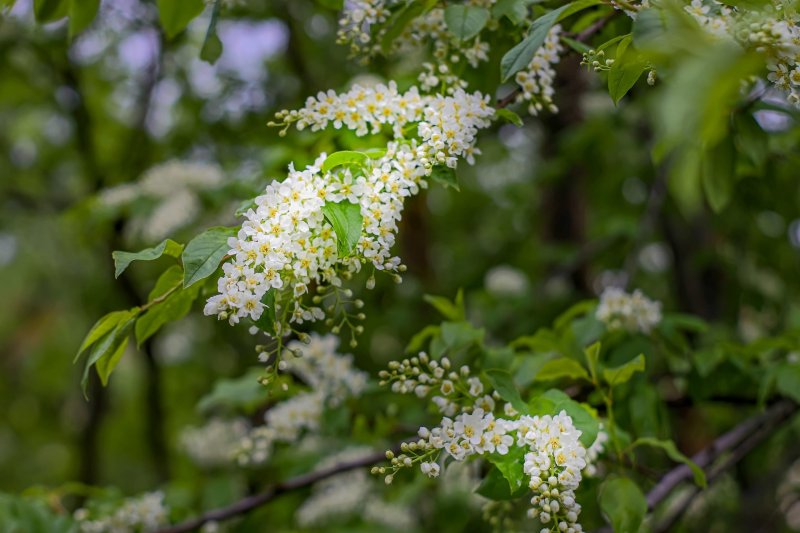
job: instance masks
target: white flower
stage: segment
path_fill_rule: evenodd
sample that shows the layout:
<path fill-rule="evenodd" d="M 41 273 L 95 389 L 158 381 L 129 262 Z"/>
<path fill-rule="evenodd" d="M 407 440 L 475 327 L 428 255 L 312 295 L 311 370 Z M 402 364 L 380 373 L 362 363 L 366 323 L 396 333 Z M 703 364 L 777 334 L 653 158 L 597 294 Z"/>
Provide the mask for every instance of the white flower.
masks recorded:
<path fill-rule="evenodd" d="M 596 318 L 605 324 L 611 330 L 623 329 L 632 332 L 649 333 L 653 327 L 657 326 L 661 320 L 661 303 L 649 299 L 637 289 L 630 295 L 623 290 L 612 286 L 604 290 L 600 298 L 600 302 L 595 313 Z"/>
<path fill-rule="evenodd" d="M 231 464 L 240 441 L 246 435 L 248 427 L 247 422 L 242 419 L 227 420 L 215 418 L 209 421 L 204 427 L 187 427 L 181 432 L 180 441 L 183 448 L 191 459 L 196 463 L 205 467 L 213 467 L 227 464 Z"/>
<path fill-rule="evenodd" d="M 78 523 L 79 530 L 83 533 L 133 533 L 139 531 L 145 532 L 154 531 L 167 524 L 169 511 L 163 501 L 164 495 L 161 491 L 146 493 L 137 497 L 125 499 L 120 506 L 109 515 L 97 517 L 90 517 L 91 513 L 86 509 L 79 509 L 75 512 L 74 517 Z"/>
<path fill-rule="evenodd" d="M 434 478 L 439 476 L 440 472 L 440 468 L 439 463 L 428 461 L 420 463 L 420 468 L 423 473 L 429 477 Z"/>

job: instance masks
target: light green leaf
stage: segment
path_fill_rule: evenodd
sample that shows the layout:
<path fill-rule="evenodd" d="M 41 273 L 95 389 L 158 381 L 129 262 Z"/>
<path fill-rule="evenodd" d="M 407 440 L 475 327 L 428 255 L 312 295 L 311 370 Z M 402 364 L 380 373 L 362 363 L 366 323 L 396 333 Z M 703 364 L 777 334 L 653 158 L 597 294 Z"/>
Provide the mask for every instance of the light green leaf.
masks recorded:
<path fill-rule="evenodd" d="M 458 4 L 446 6 L 444 14 L 444 19 L 448 29 L 455 37 L 461 40 L 467 40 L 475 36 L 484 28 L 490 17 L 489 11 L 485 8 L 474 6 Z"/>
<path fill-rule="evenodd" d="M 419 332 L 414 335 L 409 342 L 405 350 L 406 353 L 416 353 L 422 350 L 428 340 L 433 337 L 439 334 L 440 330 L 440 326 L 432 325 L 428 325 Z"/>
<path fill-rule="evenodd" d="M 343 201 L 338 203 L 328 202 L 323 206 L 322 211 L 325 218 L 333 228 L 337 238 L 337 251 L 340 258 L 346 257 L 350 255 L 357 245 L 361 235 L 363 223 L 363 217 L 361 213 L 360 206 L 347 201 Z"/>
<path fill-rule="evenodd" d="M 97 360 L 95 367 L 99 377 L 103 386 L 107 386 L 109 378 L 125 351 L 129 343 L 129 337 L 127 334 L 117 340 L 118 342 L 114 344 L 113 351 L 108 355 Z"/>
<path fill-rule="evenodd" d="M 423 295 L 423 300 L 431 305 L 435 308 L 446 318 L 451 321 L 462 321 L 466 320 L 466 310 L 463 304 L 463 290 L 459 289 L 455 302 L 451 302 L 448 298 L 441 296 L 427 294 Z"/>
<path fill-rule="evenodd" d="M 528 405 L 523 401 L 510 373 L 502 369 L 489 369 L 484 372 L 494 390 L 499 394 L 501 398 L 512 405 L 519 413 L 528 413 Z"/>
<path fill-rule="evenodd" d="M 617 50 L 615 60 L 608 73 L 608 87 L 609 93 L 615 104 L 631 89 L 646 69 L 646 62 L 639 57 L 638 52 L 629 47 L 633 37 L 629 35 L 620 41 Z"/>
<path fill-rule="evenodd" d="M 558 21 L 586 8 L 601 3 L 601 0 L 577 0 L 547 13 L 533 22 L 526 38 L 511 49 L 504 55 L 501 61 L 501 78 L 504 82 L 511 78 L 515 73 L 527 67 L 533 58 L 536 52 L 543 44 L 549 31 Z"/>
<path fill-rule="evenodd" d="M 673 441 L 669 440 L 661 440 L 654 438 L 644 437 L 638 439 L 632 443 L 631 447 L 634 448 L 642 445 L 656 447 L 664 450 L 669 458 L 676 462 L 682 463 L 689 467 L 693 474 L 695 483 L 702 488 L 706 488 L 707 484 L 705 472 L 695 463 L 689 458 L 680 452 Z"/>
<path fill-rule="evenodd" d="M 223 258 L 230 249 L 228 238 L 236 236 L 237 228 L 221 227 L 212 227 L 194 238 L 187 245 L 183 252 L 182 257 L 184 268 L 184 289 L 201 280 L 206 278 L 215 272 Z"/>
<path fill-rule="evenodd" d="M 513 494 L 525 489 L 527 485 L 525 481 L 526 476 L 523 470 L 524 456 L 527 450 L 522 447 L 514 446 L 504 455 L 497 453 L 491 453 L 486 456 L 487 460 L 495 466 L 508 483 L 509 492 Z"/>
<path fill-rule="evenodd" d="M 564 357 L 546 361 L 534 378 L 537 381 L 543 381 L 559 379 L 565 377 L 575 379 L 583 379 L 590 381 L 591 379 L 586 370 L 575 360 Z"/>
<path fill-rule="evenodd" d="M 436 182 L 446 187 L 454 188 L 456 191 L 460 191 L 457 177 L 454 169 L 445 165 L 434 165 L 431 170 L 431 179 Z"/>
<path fill-rule="evenodd" d="M 218 60 L 222 53 L 223 49 L 222 43 L 217 33 L 216 29 L 220 8 L 221 0 L 215 0 L 213 5 L 211 17 L 200 53 L 200 59 L 209 63 L 213 64 Z"/>
<path fill-rule="evenodd" d="M 89 347 L 115 328 L 121 322 L 131 316 L 131 310 L 123 310 L 109 313 L 98 320 L 91 329 L 84 339 L 74 359 L 73 363 L 77 362 L 81 354 Z"/>
<path fill-rule="evenodd" d="M 370 159 L 369 155 L 363 152 L 355 151 L 339 151 L 333 153 L 326 158 L 321 167 L 321 172 L 324 174 L 329 172 L 335 167 L 347 165 L 356 165 L 360 167 L 367 167 L 370 163 Z"/>
<path fill-rule="evenodd" d="M 603 369 L 603 377 L 608 384 L 612 387 L 627 382 L 635 373 L 644 371 L 645 367 L 645 358 L 643 354 L 639 354 L 635 358 L 620 366 L 612 368 L 607 368 Z"/>
<path fill-rule="evenodd" d="M 600 509 L 616 533 L 637 533 L 639 530 L 647 511 L 647 501 L 639 488 L 632 480 L 625 478 L 614 478 L 606 481 L 599 489 L 598 498 Z"/>
<path fill-rule="evenodd" d="M 171 39 L 184 30 L 189 23 L 203 11 L 205 4 L 203 0 L 156 0 L 161 24 L 167 36 Z"/>
<path fill-rule="evenodd" d="M 124 346 L 120 349 L 121 345 L 127 345 L 128 337 L 138 313 L 138 307 L 133 310 L 127 311 L 128 315 L 117 323 L 114 329 L 108 332 L 93 345 L 86 362 L 81 383 L 84 395 L 86 397 L 90 368 L 96 365 L 102 382 L 106 385 L 109 376 L 124 351 Z"/>
<path fill-rule="evenodd" d="M 174 265 L 160 276 L 149 296 L 147 301 L 151 302 L 170 293 L 165 299 L 149 308 L 137 321 L 135 327 L 135 337 L 139 346 L 160 329 L 164 324 L 181 319 L 188 313 L 199 292 L 201 285 L 195 285 L 187 289 L 182 289 L 183 269 L 178 265 Z"/>
<path fill-rule="evenodd" d="M 178 258 L 183 250 L 183 246 L 170 239 L 166 239 L 154 247 L 145 249 L 138 252 L 115 251 L 111 253 L 115 264 L 115 278 L 117 278 L 127 269 L 131 262 L 139 260 L 144 261 L 149 261 L 157 259 L 164 255 Z"/>
<path fill-rule="evenodd" d="M 495 114 L 496 118 L 503 119 L 508 122 L 518 127 L 522 127 L 524 124 L 522 118 L 518 114 L 511 110 L 506 108 L 499 108 L 501 109 L 496 109 Z"/>
<path fill-rule="evenodd" d="M 528 13 L 527 3 L 526 0 L 499 0 L 492 8 L 492 13 L 493 17 L 498 19 L 504 16 L 508 18 L 513 24 L 518 25 L 526 20 Z"/>
<path fill-rule="evenodd" d="M 584 351 L 587 361 L 590 374 L 593 380 L 596 381 L 598 377 L 599 363 L 599 359 L 601 347 L 601 343 L 598 341 L 586 348 Z"/>
<path fill-rule="evenodd" d="M 589 52 L 592 48 L 584 43 L 569 37 L 563 36 L 562 35 L 561 40 L 568 45 L 574 50 L 580 54 L 585 54 Z"/>
<path fill-rule="evenodd" d="M 72 38 L 89 26 L 96 16 L 100 4 L 100 0 L 70 0 L 69 13 L 69 25 L 68 29 L 69 37 Z"/>

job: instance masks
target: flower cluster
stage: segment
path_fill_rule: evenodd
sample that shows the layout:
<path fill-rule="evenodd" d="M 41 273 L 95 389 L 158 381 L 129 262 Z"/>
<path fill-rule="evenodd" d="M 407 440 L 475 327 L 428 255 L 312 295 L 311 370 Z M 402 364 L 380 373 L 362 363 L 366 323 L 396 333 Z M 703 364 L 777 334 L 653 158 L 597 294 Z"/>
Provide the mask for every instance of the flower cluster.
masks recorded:
<path fill-rule="evenodd" d="M 297 341 L 290 342 L 287 346 L 285 356 L 280 365 L 281 369 L 293 373 L 310 387 L 311 391 L 301 392 L 272 406 L 264 415 L 265 424 L 255 428 L 240 441 L 236 459 L 241 464 L 260 464 L 268 459 L 276 442 L 295 442 L 304 431 L 316 431 L 319 427 L 325 407 L 336 407 L 349 397 L 359 397 L 367 385 L 367 374 L 353 367 L 352 355 L 343 355 L 336 353 L 339 339 L 332 335 L 320 336 L 313 334 L 308 336 L 308 344 Z"/>
<path fill-rule="evenodd" d="M 601 295 L 600 301 L 595 313 L 596 318 L 605 324 L 609 330 L 626 330 L 630 332 L 637 332 L 648 333 L 662 320 L 661 303 L 648 298 L 638 289 L 630 294 L 619 288 L 613 287 L 607 287 Z"/>
<path fill-rule="evenodd" d="M 297 510 L 295 514 L 298 525 L 305 528 L 317 528 L 329 524 L 331 520 L 360 515 L 365 521 L 405 532 L 414 527 L 413 514 L 405 507 L 385 501 L 376 494 L 374 482 L 369 476 L 366 468 L 350 470 L 327 478 L 314 484 L 310 496 Z M 319 463 L 318 468 L 325 469 L 344 463 L 358 460 L 372 453 L 371 448 L 350 448 L 332 455 Z"/>
<path fill-rule="evenodd" d="M 768 3 L 762 10 L 735 9 L 712 0 L 693 0 L 684 9 L 697 21 L 702 28 L 715 37 L 725 39 L 734 39 L 744 48 L 753 49 L 765 55 L 769 72 L 767 79 L 778 89 L 787 94 L 787 99 L 791 104 L 800 107 L 800 28 L 798 24 L 800 17 L 781 3 L 776 1 Z"/>
<path fill-rule="evenodd" d="M 229 240 L 231 261 L 223 265 L 223 275 L 218 282 L 219 294 L 208 299 L 204 313 L 228 319 L 232 324 L 245 317 L 258 321 L 267 305 L 262 301 L 270 290 L 274 297 L 275 333 L 280 335 L 289 324 L 322 319 L 327 313 L 338 317 L 343 308 L 338 287 L 367 263 L 375 269 L 395 272 L 405 270 L 399 259 L 391 254 L 405 198 L 417 194 L 438 163 L 454 168 L 462 157 L 472 164 L 477 130 L 489 126 L 494 111 L 480 93 L 469 94 L 458 88 L 452 95 L 421 95 L 415 86 L 401 94 L 394 83 L 368 88 L 357 86 L 340 95 L 330 91 L 309 99 L 303 109 L 278 113 L 286 128 L 293 123 L 299 128 L 323 129 L 331 124 L 336 128 L 346 127 L 361 135 L 378 132 L 384 125 L 391 128 L 396 140 L 389 143 L 384 154 L 362 166 L 346 165 L 322 172 L 325 154 L 301 172 L 290 165 L 288 179 L 268 185 L 265 194 L 255 199 L 255 207 L 245 213 L 246 219 L 236 237 Z M 362 222 L 362 230 L 352 254 L 340 256 L 336 232 L 324 213 L 324 208 L 333 204 L 358 204 Z M 312 284 L 336 289 L 325 294 L 333 300 L 325 308 L 318 306 L 326 297 L 314 297 L 315 305 L 306 305 L 300 300 Z M 416 122 L 420 141 L 404 139 L 404 127 Z M 348 314 L 337 326 L 347 325 L 356 330 Z"/>
<path fill-rule="evenodd" d="M 79 530 L 83 533 L 127 533 L 155 531 L 168 522 L 168 510 L 163 501 L 164 495 L 160 492 L 152 492 L 133 498 L 128 498 L 110 514 L 96 513 L 86 508 L 81 508 L 75 511 L 74 517 L 78 524 Z"/>
<path fill-rule="evenodd" d="M 233 460 L 240 441 L 246 434 L 248 430 L 248 423 L 242 419 L 227 420 L 216 418 L 201 427 L 187 427 L 181 433 L 180 439 L 181 445 L 187 454 L 196 464 L 209 468 L 227 465 Z"/>
<path fill-rule="evenodd" d="M 383 0 L 349 0 L 344 3 L 344 7 L 339 23 L 339 29 L 337 35 L 337 41 L 341 44 L 350 44 L 351 54 L 368 57 L 380 50 L 372 38 L 372 28 L 386 21 L 391 13 L 389 7 L 398 2 Z"/>
<path fill-rule="evenodd" d="M 558 111 L 553 101 L 553 96 L 555 92 L 553 85 L 555 74 L 554 65 L 558 63 L 560 59 L 559 54 L 564 51 L 559 39 L 563 28 L 559 25 L 555 25 L 549 31 L 543 44 L 537 51 L 527 68 L 517 72 L 515 79 L 521 90 L 517 96 L 516 102 L 528 102 L 528 112 L 534 116 L 544 109 L 554 113 Z"/>

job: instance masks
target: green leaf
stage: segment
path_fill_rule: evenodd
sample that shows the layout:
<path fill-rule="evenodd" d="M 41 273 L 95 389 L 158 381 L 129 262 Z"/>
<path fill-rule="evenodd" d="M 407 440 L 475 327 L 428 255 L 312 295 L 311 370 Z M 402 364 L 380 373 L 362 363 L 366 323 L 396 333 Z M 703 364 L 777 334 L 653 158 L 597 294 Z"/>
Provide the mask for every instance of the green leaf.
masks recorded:
<path fill-rule="evenodd" d="M 275 296 L 273 290 L 268 290 L 261 299 L 261 303 L 264 305 L 264 309 L 260 317 L 255 321 L 255 325 L 261 330 L 274 336 L 276 333 L 275 323 L 277 319 L 275 309 Z"/>
<path fill-rule="evenodd" d="M 228 239 L 235 236 L 237 232 L 237 228 L 221 227 L 212 227 L 194 238 L 187 244 L 183 252 L 182 257 L 184 268 L 184 289 L 199 281 L 208 277 L 215 272 L 223 258 L 229 251 Z"/>
<path fill-rule="evenodd" d="M 545 362 L 535 377 L 535 381 L 543 381 L 559 379 L 565 377 L 573 379 L 584 379 L 591 382 L 591 379 L 586 370 L 577 361 L 564 357 L 562 357 Z"/>
<path fill-rule="evenodd" d="M 427 294 L 423 295 L 423 300 L 431 305 L 446 318 L 451 321 L 462 321 L 466 320 L 466 311 L 463 302 L 463 290 L 459 289 L 456 299 L 453 303 L 448 298 L 441 296 Z"/>
<path fill-rule="evenodd" d="M 713 148 L 706 151 L 701 164 L 701 178 L 706 198 L 710 206 L 715 213 L 719 213 L 729 202 L 732 196 L 736 156 L 736 151 L 731 137 L 724 139 Z"/>
<path fill-rule="evenodd" d="M 705 472 L 695 463 L 689 458 L 680 452 L 673 441 L 669 440 L 661 440 L 654 438 L 644 437 L 638 439 L 632 443 L 631 448 L 644 445 L 660 448 L 666 453 L 669 458 L 676 462 L 682 463 L 689 467 L 693 474 L 695 483 L 702 488 L 706 488 L 707 484 Z"/>
<path fill-rule="evenodd" d="M 438 0 L 408 0 L 404 6 L 397 11 L 390 17 L 385 26 L 386 30 L 381 40 L 381 48 L 384 54 L 388 54 L 391 50 L 394 40 L 401 35 L 411 21 L 430 10 L 437 4 Z"/>
<path fill-rule="evenodd" d="M 203 0 L 156 0 L 158 8 L 160 22 L 167 36 L 171 39 L 184 30 L 189 23 L 203 11 L 205 4 Z"/>
<path fill-rule="evenodd" d="M 523 401 L 510 373 L 502 369 L 489 369 L 484 372 L 492 387 L 500 396 L 504 400 L 512 405 L 519 413 L 528 413 L 528 405 Z"/>
<path fill-rule="evenodd" d="M 354 151 L 339 151 L 333 153 L 326 158 L 321 167 L 321 172 L 324 174 L 329 172 L 335 167 L 347 165 L 356 165 L 360 167 L 367 167 L 370 163 L 370 156 L 364 152 Z"/>
<path fill-rule="evenodd" d="M 47 502 L 49 494 L 43 494 L 41 498 L 36 498 L 18 495 L 0 493 L 0 524 L 2 524 L 2 531 L 9 533 L 75 533 L 79 529 L 70 515 L 57 512 Z"/>
<path fill-rule="evenodd" d="M 337 251 L 340 258 L 348 257 L 355 248 L 361 236 L 363 221 L 363 217 L 361 213 L 360 206 L 347 201 L 343 201 L 338 203 L 328 202 L 323 206 L 322 211 L 325 218 L 332 227 L 337 237 Z"/>
<path fill-rule="evenodd" d="M 647 501 L 638 486 L 631 480 L 627 478 L 612 478 L 602 484 L 599 490 L 598 499 L 601 511 L 611 525 L 614 533 L 637 533 L 639 530 L 647 511 Z"/>
<path fill-rule="evenodd" d="M 98 320 L 93 326 L 84 339 L 74 359 L 73 363 L 77 362 L 80 356 L 84 351 L 111 331 L 121 322 L 129 318 L 131 311 L 127 310 L 110 312 Z"/>
<path fill-rule="evenodd" d="M 443 348 L 451 351 L 463 348 L 474 344 L 481 345 L 486 332 L 481 328 L 475 328 L 471 323 L 464 321 L 459 322 L 443 322 L 440 327 L 440 338 Z"/>
<path fill-rule="evenodd" d="M 737 113 L 734 120 L 735 128 L 735 135 L 734 140 L 736 144 L 736 151 L 745 154 L 756 167 L 761 167 L 766 162 L 769 151 L 769 147 L 768 143 L 769 137 L 750 113 Z"/>
<path fill-rule="evenodd" d="M 794 400 L 800 403 L 800 365 L 796 364 L 782 364 L 776 374 L 775 379 L 775 384 L 777 389 L 781 394 Z"/>
<path fill-rule="evenodd" d="M 526 38 L 511 49 L 504 55 L 501 61 L 501 78 L 504 82 L 511 78 L 515 73 L 527 67 L 533 58 L 536 52 L 543 44 L 550 29 L 560 20 L 588 7 L 601 3 L 601 0 L 577 0 L 547 13 L 533 22 Z"/>
<path fill-rule="evenodd" d="M 428 325 L 419 332 L 414 335 L 409 342 L 405 350 L 406 353 L 415 353 L 421 351 L 428 340 L 440 333 L 440 326 L 432 325 Z"/>
<path fill-rule="evenodd" d="M 261 384 L 259 380 L 264 373 L 263 368 L 251 368 L 241 377 L 230 379 L 221 379 L 216 382 L 211 392 L 202 398 L 198 404 L 198 410 L 204 414 L 217 409 L 223 409 L 234 411 L 242 410 L 246 413 L 252 413 L 267 401 L 269 394 L 269 390 Z"/>
<path fill-rule="evenodd" d="M 127 269 L 131 262 L 139 260 L 144 261 L 151 261 L 159 258 L 163 255 L 167 255 L 176 258 L 180 256 L 183 250 L 183 246 L 170 239 L 166 239 L 154 247 L 145 249 L 138 252 L 115 251 L 111 253 L 115 264 L 115 278 L 117 278 Z"/>
<path fill-rule="evenodd" d="M 492 467 L 479 485 L 475 492 L 480 495 L 491 500 L 498 501 L 511 500 L 519 498 L 528 491 L 528 487 L 523 484 L 517 491 L 512 493 L 509 487 L 509 483 L 500 470 L 496 467 Z"/>
<path fill-rule="evenodd" d="M 581 54 L 585 54 L 589 52 L 592 48 L 584 43 L 569 37 L 563 36 L 562 35 L 561 40 L 571 47 L 572 49 Z"/>
<path fill-rule="evenodd" d="M 211 17 L 200 53 L 200 59 L 209 63 L 213 64 L 218 60 L 222 53 L 223 49 L 223 45 L 217 34 L 216 27 L 220 8 L 221 0 L 215 0 L 213 5 Z"/>
<path fill-rule="evenodd" d="M 69 13 L 69 25 L 68 29 L 69 37 L 72 38 L 79 33 L 88 27 L 95 18 L 99 8 L 100 0 L 70 0 Z"/>
<path fill-rule="evenodd" d="M 500 118 L 518 127 L 522 127 L 524 124 L 522 118 L 518 114 L 511 110 L 506 108 L 499 108 L 501 109 L 496 109 L 495 114 L 496 118 Z"/>
<path fill-rule="evenodd" d="M 638 53 L 629 47 L 633 37 L 629 35 L 620 41 L 617 50 L 615 60 L 608 73 L 608 87 L 609 93 L 615 104 L 630 90 L 646 69 L 647 63 L 638 57 Z"/>
<path fill-rule="evenodd" d="M 58 20 L 68 15 L 68 13 L 70 6 L 70 0 L 34 0 L 33 4 L 34 8 L 34 14 L 37 22 L 42 23 L 46 23 Z"/>
<path fill-rule="evenodd" d="M 639 354 L 635 358 L 620 366 L 612 368 L 607 368 L 603 369 L 603 378 L 611 387 L 628 382 L 635 373 L 644 371 L 645 367 L 645 358 L 643 354 Z"/>
<path fill-rule="evenodd" d="M 526 20 L 528 13 L 527 3 L 526 0 L 499 0 L 492 8 L 492 15 L 496 18 L 507 17 L 513 24 L 518 25 Z"/>
<path fill-rule="evenodd" d="M 119 320 L 116 326 L 102 337 L 93 345 L 86 362 L 81 383 L 84 395 L 86 397 L 90 367 L 97 365 L 97 370 L 103 384 L 105 387 L 109 376 L 124 351 L 124 347 L 128 341 L 128 336 L 133 326 L 136 317 L 139 311 L 137 307 L 126 312 L 126 316 Z"/>
<path fill-rule="evenodd" d="M 527 487 L 525 480 L 526 476 L 523 470 L 524 456 L 527 451 L 524 447 L 513 446 L 509 448 L 508 454 L 503 455 L 496 453 L 491 453 L 486 456 L 489 462 L 495 466 L 508 483 L 509 491 L 511 494 L 519 492 Z"/>
<path fill-rule="evenodd" d="M 454 188 L 456 191 L 460 191 L 457 177 L 454 169 L 445 165 L 434 165 L 431 170 L 431 174 L 430 176 L 432 180 L 446 187 Z"/>
<path fill-rule="evenodd" d="M 135 326 L 135 335 L 137 342 L 137 346 L 141 346 L 144 342 L 161 328 L 164 324 L 181 319 L 188 313 L 200 290 L 201 285 L 195 285 L 187 289 L 182 289 L 183 271 L 182 266 L 174 265 L 164 272 L 158 279 L 154 288 L 149 295 L 148 301 L 152 302 L 168 293 L 171 293 L 165 299 L 149 308 L 146 313 L 139 317 Z"/>
<path fill-rule="evenodd" d="M 580 442 L 587 448 L 594 442 L 599 431 L 599 423 L 593 414 L 583 405 L 573 400 L 562 391 L 555 389 L 550 389 L 543 394 L 532 399 L 529 403 L 529 415 L 557 415 L 563 410 L 571 417 L 576 428 L 581 431 Z"/>
<path fill-rule="evenodd" d="M 586 348 L 584 352 L 592 380 L 596 381 L 598 377 L 599 363 L 599 359 L 601 347 L 601 343 L 598 341 Z"/>
<path fill-rule="evenodd" d="M 467 5 L 455 4 L 446 7 L 444 13 L 444 19 L 448 29 L 455 37 L 461 40 L 467 40 L 477 35 L 484 28 L 490 17 L 489 11 L 485 8 Z"/>

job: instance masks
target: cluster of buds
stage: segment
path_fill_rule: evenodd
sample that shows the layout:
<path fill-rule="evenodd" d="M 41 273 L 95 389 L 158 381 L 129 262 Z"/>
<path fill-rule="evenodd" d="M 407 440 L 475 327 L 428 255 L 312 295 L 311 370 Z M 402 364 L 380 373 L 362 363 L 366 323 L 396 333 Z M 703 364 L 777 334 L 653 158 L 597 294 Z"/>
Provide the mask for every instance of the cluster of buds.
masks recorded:
<path fill-rule="evenodd" d="M 397 472 L 405 468 L 412 468 L 415 464 L 419 464 L 422 471 L 430 477 L 438 477 L 440 466 L 436 460 L 439 454 L 439 450 L 435 448 L 432 444 L 421 437 L 418 441 L 404 442 L 401 445 L 401 452 L 398 456 L 391 450 L 386 451 L 386 457 L 390 462 L 390 466 L 376 466 L 371 469 L 371 474 L 384 476 L 384 480 L 387 485 L 392 483 L 394 477 Z"/>
<path fill-rule="evenodd" d="M 581 65 L 594 70 L 595 72 L 608 71 L 614 63 L 615 59 L 606 59 L 604 50 L 598 50 L 592 49 L 583 54 Z"/>

